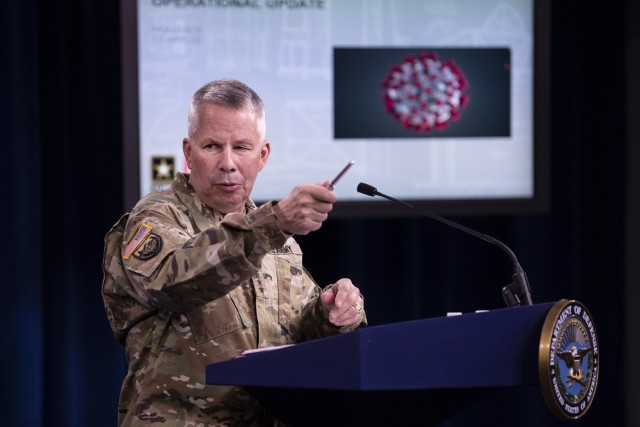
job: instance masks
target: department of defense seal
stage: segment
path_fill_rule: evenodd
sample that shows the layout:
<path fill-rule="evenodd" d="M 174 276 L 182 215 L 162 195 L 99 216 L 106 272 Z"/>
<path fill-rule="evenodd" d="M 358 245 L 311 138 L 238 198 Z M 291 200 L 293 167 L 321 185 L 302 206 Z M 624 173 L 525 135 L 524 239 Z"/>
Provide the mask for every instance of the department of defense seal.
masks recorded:
<path fill-rule="evenodd" d="M 599 370 L 599 352 L 597 335 L 593 319 L 584 305 L 577 301 L 564 299 L 557 302 L 548 313 L 543 326 L 539 348 L 539 376 L 544 397 L 552 412 L 560 419 L 578 419 L 586 413 L 593 401 L 597 387 Z"/>

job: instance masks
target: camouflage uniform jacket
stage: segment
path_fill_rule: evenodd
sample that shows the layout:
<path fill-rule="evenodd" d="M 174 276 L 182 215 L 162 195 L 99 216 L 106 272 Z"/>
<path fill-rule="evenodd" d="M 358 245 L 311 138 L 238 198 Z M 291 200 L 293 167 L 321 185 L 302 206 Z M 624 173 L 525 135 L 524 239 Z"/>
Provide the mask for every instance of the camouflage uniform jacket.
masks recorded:
<path fill-rule="evenodd" d="M 195 194 L 185 175 L 179 174 L 170 189 L 148 195 L 117 223 L 105 238 L 104 278 L 102 292 L 108 317 L 117 339 L 124 344 L 128 370 L 120 395 L 118 424 L 126 426 L 150 425 L 167 426 L 266 425 L 275 421 L 240 387 L 209 385 L 205 384 L 205 368 L 208 364 L 239 356 L 247 349 L 294 343 L 355 329 L 358 325 L 340 328 L 329 323 L 319 298 L 321 290 L 303 268 L 301 248 L 275 224 L 272 201 L 258 208 L 251 202 L 246 205 L 247 214 L 231 213 L 223 217 L 203 204 Z"/>

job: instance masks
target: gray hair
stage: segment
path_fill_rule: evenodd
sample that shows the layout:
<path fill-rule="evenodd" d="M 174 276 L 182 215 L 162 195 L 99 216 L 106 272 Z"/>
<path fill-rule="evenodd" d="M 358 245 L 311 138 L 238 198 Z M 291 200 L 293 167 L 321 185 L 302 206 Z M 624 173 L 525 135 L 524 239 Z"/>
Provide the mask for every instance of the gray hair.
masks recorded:
<path fill-rule="evenodd" d="M 263 102 L 256 92 L 248 86 L 240 81 L 228 79 L 224 79 L 211 82 L 205 85 L 196 91 L 192 97 L 189 110 L 188 123 L 188 134 L 189 138 L 193 138 L 197 130 L 198 122 L 198 109 L 201 104 L 205 103 L 209 103 L 237 110 L 249 110 L 255 114 L 257 121 L 258 129 L 261 139 L 264 140 L 266 133 L 266 127 L 264 106 Z"/>

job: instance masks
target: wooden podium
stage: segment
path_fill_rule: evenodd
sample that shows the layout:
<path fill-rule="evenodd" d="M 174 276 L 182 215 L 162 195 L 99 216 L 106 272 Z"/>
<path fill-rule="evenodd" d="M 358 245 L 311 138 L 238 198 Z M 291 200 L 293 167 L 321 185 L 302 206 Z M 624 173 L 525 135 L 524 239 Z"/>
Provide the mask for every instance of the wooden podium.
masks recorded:
<path fill-rule="evenodd" d="M 529 306 L 367 327 L 353 332 L 272 350 L 252 354 L 207 366 L 206 383 L 243 386 L 284 422 L 293 426 L 341 426 L 412 425 L 436 425 L 498 390 L 510 387 L 540 385 L 538 359 L 541 331 L 547 314 L 555 303 L 543 303 Z"/>

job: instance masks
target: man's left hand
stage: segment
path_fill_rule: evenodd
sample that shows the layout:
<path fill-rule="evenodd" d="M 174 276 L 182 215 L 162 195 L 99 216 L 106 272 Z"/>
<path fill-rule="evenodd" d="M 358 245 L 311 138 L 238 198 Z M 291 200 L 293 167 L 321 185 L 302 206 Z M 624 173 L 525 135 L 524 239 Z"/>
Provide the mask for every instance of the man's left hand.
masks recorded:
<path fill-rule="evenodd" d="M 321 301 L 324 306 L 329 312 L 329 321 L 336 326 L 345 326 L 352 325 L 361 321 L 363 317 L 364 303 L 358 288 L 354 286 L 350 279 L 342 278 L 321 294 Z"/>

